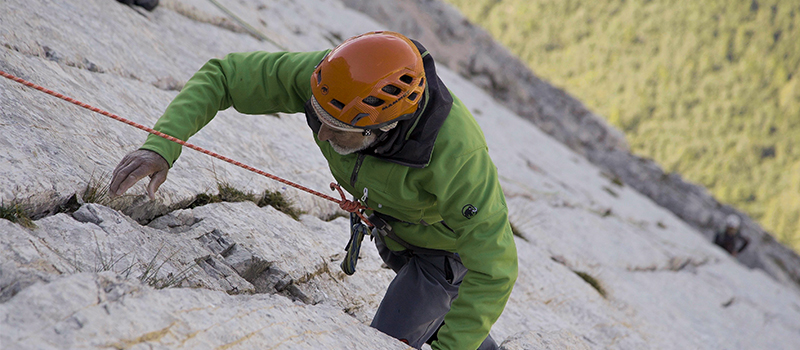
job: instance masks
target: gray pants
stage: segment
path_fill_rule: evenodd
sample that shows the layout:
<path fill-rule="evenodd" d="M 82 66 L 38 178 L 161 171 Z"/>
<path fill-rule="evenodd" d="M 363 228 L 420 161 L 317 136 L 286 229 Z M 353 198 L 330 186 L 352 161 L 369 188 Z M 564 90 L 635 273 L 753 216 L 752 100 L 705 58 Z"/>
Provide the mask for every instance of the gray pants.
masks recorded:
<path fill-rule="evenodd" d="M 398 274 L 389 286 L 372 322 L 371 326 L 418 349 L 427 341 L 435 339 L 437 333 L 452 302 L 458 296 L 458 288 L 467 271 L 460 261 L 446 256 L 415 254 L 408 251 L 396 252 L 390 250 L 377 238 L 376 243 L 379 253 L 384 262 Z M 497 345 L 489 335 L 477 350 L 487 350 L 498 349 Z"/>

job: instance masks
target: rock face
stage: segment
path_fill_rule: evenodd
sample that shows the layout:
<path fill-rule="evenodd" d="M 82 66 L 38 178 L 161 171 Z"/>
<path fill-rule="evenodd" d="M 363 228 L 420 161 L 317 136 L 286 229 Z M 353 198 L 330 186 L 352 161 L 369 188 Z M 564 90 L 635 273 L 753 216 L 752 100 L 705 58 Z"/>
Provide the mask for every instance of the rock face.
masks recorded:
<path fill-rule="evenodd" d="M 2 78 L 0 82 L 0 199 L 7 204 L 20 199 L 37 214 L 32 228 L 0 219 L 0 345 L 3 349 L 104 348 L 403 349 L 407 346 L 367 326 L 394 272 L 383 267 L 371 242 L 365 242 L 355 276 L 345 276 L 339 269 L 348 235 L 346 218 L 325 221 L 337 212 L 335 205 L 194 152 L 186 150 L 153 202 L 145 198 L 142 184 L 115 202 L 92 194 L 109 180 L 107 175 L 123 155 L 143 143 L 144 133 Z M 627 154 L 623 138 L 586 112 L 582 128 L 564 121 L 578 113 L 569 96 L 544 85 L 533 108 L 565 125 L 543 132 L 501 98 L 485 93 L 486 86 L 509 84 L 511 77 L 493 71 L 509 64 L 486 57 L 472 64 L 496 67 L 465 80 L 461 70 L 439 69 L 443 80 L 473 113 L 482 126 L 505 191 L 519 251 L 520 276 L 505 311 L 491 332 L 505 349 L 718 349 L 795 349 L 800 347 L 800 294 L 791 284 L 778 282 L 759 269 L 748 269 L 712 244 L 693 226 L 588 160 L 594 156 L 559 143 L 556 129 L 577 140 L 603 139 L 609 154 Z M 0 5 L 0 69 L 150 127 L 182 85 L 207 59 L 235 51 L 327 49 L 351 35 L 395 25 L 370 11 L 375 20 L 336 1 L 218 1 L 271 40 L 263 42 L 207 0 L 164 0 L 152 14 L 108 0 L 54 1 L 4 0 Z M 245 116 L 228 109 L 189 141 L 318 190 L 326 189 L 332 179 L 302 116 Z M 215 192 L 219 182 L 253 193 L 268 189 L 280 192 L 306 213 L 297 220 L 269 206 L 261 208 L 250 202 L 219 203 L 187 208 L 199 193 Z M 429 22 L 419 30 L 446 29 L 464 44 L 481 40 L 460 20 Z M 444 64 L 456 62 L 435 40 L 417 35 Z M 444 9 L 430 14 L 451 16 L 452 11 L 432 0 L 398 3 Z M 411 7 L 387 8 L 397 19 L 408 18 Z M 508 94 L 531 94 L 509 88 Z M 518 75 L 534 82 L 530 72 Z"/>
<path fill-rule="evenodd" d="M 298 222 L 270 207 L 260 208 L 248 202 L 212 204 L 194 209 L 172 212 L 143 227 L 120 212 L 95 204 L 86 204 L 70 216 L 64 213 L 38 220 L 35 231 L 21 228 L 4 220 L 0 222 L 2 261 L 0 315 L 4 315 L 0 343 L 6 348 L 28 349 L 94 347 L 130 348 L 141 343 L 161 348 L 211 348 L 231 345 L 262 349 L 264 344 L 279 345 L 283 348 L 366 348 L 378 343 L 380 348 L 403 348 L 400 343 L 366 326 L 392 276 L 390 270 L 382 268 L 374 246 L 365 245 L 364 257 L 358 266 L 359 274 L 349 278 L 337 268 L 344 256 L 337 247 L 347 240 L 347 220 L 341 219 L 328 223 L 307 215 Z"/>
<path fill-rule="evenodd" d="M 109 348 L 206 349 L 217 348 L 262 349 L 268 344 L 287 349 L 335 348 L 346 349 L 375 347 L 383 349 L 405 349 L 402 344 L 374 329 L 367 327 L 333 307 L 298 304 L 284 298 L 268 294 L 245 296 L 231 296 L 219 291 L 200 289 L 175 289 L 155 290 L 129 280 L 122 279 L 109 271 L 97 274 L 87 273 L 73 274 L 18 296 L 13 303 L 0 304 L 0 312 L 6 316 L 3 333 L 14 338 L 2 340 L 5 349 L 87 348 Z M 30 329 L 30 325 L 39 325 L 45 329 Z"/>
<path fill-rule="evenodd" d="M 685 181 L 677 174 L 666 174 L 654 161 L 631 154 L 622 133 L 609 125 L 599 116 L 589 111 L 581 102 L 538 78 L 527 67 L 491 38 L 489 34 L 470 23 L 451 6 L 440 1 L 422 0 L 399 1 L 385 0 L 342 0 L 348 6 L 368 14 L 389 27 L 424 41 L 440 61 L 489 93 L 502 104 L 586 158 L 594 164 L 672 212 L 697 229 L 711 242 L 718 228 L 723 227 L 725 217 L 730 214 L 736 214 L 743 218 L 742 234 L 749 238 L 752 245 L 737 258 L 747 266 L 762 269 L 778 280 L 796 288 L 800 288 L 800 256 L 778 242 L 745 214 L 718 202 L 702 187 Z"/>

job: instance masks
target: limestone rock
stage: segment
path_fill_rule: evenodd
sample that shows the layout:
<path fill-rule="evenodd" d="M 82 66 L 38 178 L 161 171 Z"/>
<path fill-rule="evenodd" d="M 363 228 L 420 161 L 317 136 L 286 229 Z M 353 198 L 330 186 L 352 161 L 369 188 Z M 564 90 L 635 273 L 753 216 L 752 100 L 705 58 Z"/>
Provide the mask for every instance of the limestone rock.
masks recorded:
<path fill-rule="evenodd" d="M 92 348 L 212 349 L 217 348 L 258 349 L 270 348 L 283 349 L 351 349 L 360 348 L 407 349 L 402 343 L 365 325 L 329 306 L 313 306 L 295 303 L 287 299 L 274 295 L 233 296 L 217 291 L 202 289 L 171 289 L 155 290 L 131 280 L 120 278 L 111 272 L 96 273 L 79 273 L 59 278 L 48 284 L 39 284 L 28 288 L 12 300 L 0 305 L 1 324 L 0 341 L 5 349 Z"/>
<path fill-rule="evenodd" d="M 185 151 L 153 202 L 145 197 L 142 183 L 121 199 L 96 198 L 117 161 L 144 141 L 144 133 L 0 78 L 0 201 L 24 200 L 37 209 L 33 229 L 0 218 L 0 341 L 4 349 L 75 348 L 264 348 L 297 349 L 405 348 L 403 344 L 367 327 L 394 273 L 383 267 L 372 243 L 365 241 L 355 276 L 345 276 L 339 269 L 349 235 L 347 218 L 327 219 L 340 212 L 335 204 L 298 192 L 193 151 Z M 488 54 L 462 64 L 447 57 L 435 41 L 417 35 L 443 60 L 438 70 L 448 87 L 465 103 L 483 129 L 505 193 L 519 253 L 520 275 L 505 311 L 491 331 L 494 338 L 508 349 L 559 347 L 602 349 L 795 349 L 800 347 L 800 295 L 789 283 L 781 284 L 760 270 L 750 270 L 709 242 L 695 226 L 616 178 L 622 177 L 592 163 L 596 154 L 573 149 L 600 137 L 615 160 L 625 164 L 625 145 L 586 112 L 571 103 L 567 94 L 537 81 L 532 73 L 495 73 L 511 63 Z M 376 21 L 333 0 L 219 1 L 272 40 L 260 40 L 210 2 L 199 0 L 167 0 L 150 14 L 108 0 L 84 0 L 67 2 L 7 0 L 0 3 L 0 69 L 150 126 L 176 94 L 174 81 L 184 82 L 207 60 L 233 51 L 325 49 L 352 35 L 390 26 L 391 20 Z M 325 192 L 332 179 L 302 115 L 247 116 L 228 109 L 189 141 Z M 221 181 L 254 194 L 268 189 L 280 192 L 306 213 L 297 220 L 271 207 L 260 208 L 251 202 L 219 203 L 187 208 L 199 193 L 214 192 Z M 447 20 L 426 22 L 417 27 L 422 34 L 442 29 L 456 45 L 452 53 L 489 50 L 491 46 L 438 1 L 395 2 L 430 6 Z M 699 220 L 716 221 L 718 213 L 703 200 L 686 202 Z M 508 101 L 516 94 L 541 101 L 515 109 Z M 675 177 L 666 179 L 678 189 L 663 195 L 676 199 L 684 189 Z M 656 165 L 642 160 L 643 176 L 653 176 Z M 397 19 L 410 18 L 405 12 L 386 7 Z M 517 113 L 538 118 L 539 128 Z M 533 84 L 533 90 L 502 88 Z M 515 83 L 513 74 L 529 80 Z M 489 85 L 501 90 L 486 94 Z M 562 144 L 559 133 L 572 140 Z"/>
<path fill-rule="evenodd" d="M 563 349 L 586 350 L 592 349 L 588 345 L 586 341 L 568 331 L 559 331 L 555 332 L 527 332 L 515 335 L 509 338 L 502 344 L 501 348 L 505 350 L 556 350 Z"/>

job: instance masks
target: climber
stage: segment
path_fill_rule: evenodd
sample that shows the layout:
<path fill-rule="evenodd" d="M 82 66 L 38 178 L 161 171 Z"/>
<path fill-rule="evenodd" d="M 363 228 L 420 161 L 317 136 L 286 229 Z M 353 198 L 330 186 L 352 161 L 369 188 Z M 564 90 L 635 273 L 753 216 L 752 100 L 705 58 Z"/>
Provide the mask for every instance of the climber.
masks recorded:
<path fill-rule="evenodd" d="M 738 215 L 734 214 L 727 215 L 725 227 L 716 234 L 714 241 L 715 244 L 721 247 L 735 257 L 746 248 L 749 243 L 749 239 L 740 233 L 741 219 Z M 741 245 L 737 248 L 737 247 L 741 241 Z"/>
<path fill-rule="evenodd" d="M 517 255 L 504 196 L 481 130 L 468 109 L 447 88 L 437 75 L 433 57 L 421 44 L 393 31 L 369 32 L 349 39 L 333 49 L 318 52 L 232 53 L 221 59 L 211 59 L 189 80 L 153 128 L 185 141 L 203 127 L 220 111 L 232 106 L 242 114 L 303 113 L 331 172 L 345 190 L 362 200 L 372 218 L 382 225 L 381 233 L 372 232 L 382 260 L 396 273 L 370 325 L 418 349 L 427 342 L 435 349 L 497 349 L 497 345 L 488 332 L 503 310 L 517 277 Z M 114 171 L 109 191 L 117 197 L 145 176 L 152 177 L 146 191 L 151 199 L 181 152 L 181 146 L 150 134 L 143 147 L 126 155 Z"/>
<path fill-rule="evenodd" d="M 116 0 L 119 2 L 130 6 L 134 5 L 139 6 L 147 10 L 148 11 L 152 11 L 158 6 L 159 2 L 159 0 Z"/>

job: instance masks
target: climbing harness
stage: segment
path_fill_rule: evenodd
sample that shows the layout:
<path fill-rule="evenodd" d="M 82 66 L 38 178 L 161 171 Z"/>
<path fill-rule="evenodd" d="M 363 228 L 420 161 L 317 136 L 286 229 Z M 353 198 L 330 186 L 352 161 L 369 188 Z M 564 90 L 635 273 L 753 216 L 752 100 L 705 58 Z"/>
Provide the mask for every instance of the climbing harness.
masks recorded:
<path fill-rule="evenodd" d="M 460 256 L 456 253 L 444 250 L 420 247 L 407 242 L 398 236 L 389 222 L 403 222 L 388 215 L 377 212 L 373 212 L 368 219 L 373 226 L 372 235 L 380 240 L 386 245 L 385 239 L 388 237 L 405 248 L 409 253 L 414 254 L 447 256 L 460 262 L 461 261 Z M 447 225 L 443 225 L 449 229 L 450 229 Z M 443 220 L 441 223 L 444 224 Z"/>
<path fill-rule="evenodd" d="M 153 129 L 92 106 L 25 80 L 0 70 L 1 76 L 84 108 L 137 128 L 221 160 L 309 193 L 336 203 L 344 210 L 351 214 L 351 240 L 347 247 L 348 255 L 342 263 L 342 269 L 350 275 L 354 272 L 362 240 L 364 235 L 372 225 L 368 219 L 363 215 L 363 210 L 371 210 L 366 206 L 356 201 L 347 200 L 340 186 L 334 182 L 330 184 L 331 190 L 337 190 L 341 197 L 340 200 L 282 178 L 260 170 L 232 159 L 181 140 Z M 359 218 L 363 223 L 359 222 Z"/>

